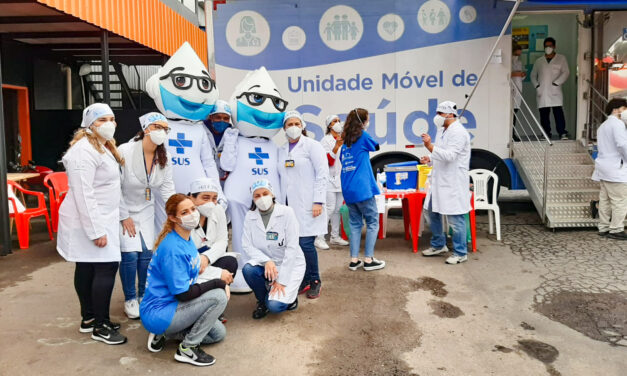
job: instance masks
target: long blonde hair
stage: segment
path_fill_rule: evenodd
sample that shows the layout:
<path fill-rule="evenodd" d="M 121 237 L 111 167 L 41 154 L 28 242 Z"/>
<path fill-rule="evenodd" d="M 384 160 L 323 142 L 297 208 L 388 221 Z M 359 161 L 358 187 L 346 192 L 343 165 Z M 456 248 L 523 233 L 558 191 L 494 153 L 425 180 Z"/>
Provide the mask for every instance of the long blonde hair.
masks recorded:
<path fill-rule="evenodd" d="M 94 133 L 88 132 L 88 128 L 79 128 L 75 133 L 73 138 L 70 143 L 70 148 L 81 139 L 85 137 L 87 138 L 89 142 L 99 153 L 104 154 L 105 152 L 101 144 Z M 120 165 L 124 165 L 125 162 L 123 157 L 120 154 L 116 146 L 115 140 L 114 139 L 108 140 L 103 144 L 112 154 L 116 160 Z"/>
<path fill-rule="evenodd" d="M 165 205 L 165 211 L 168 218 L 165 222 L 162 229 L 157 238 L 154 246 L 154 250 L 156 250 L 165 237 L 172 231 L 174 230 L 175 223 L 170 220 L 168 216 L 176 216 L 179 204 L 183 201 L 190 198 L 184 194 L 176 193 L 170 197 L 167 201 Z"/>

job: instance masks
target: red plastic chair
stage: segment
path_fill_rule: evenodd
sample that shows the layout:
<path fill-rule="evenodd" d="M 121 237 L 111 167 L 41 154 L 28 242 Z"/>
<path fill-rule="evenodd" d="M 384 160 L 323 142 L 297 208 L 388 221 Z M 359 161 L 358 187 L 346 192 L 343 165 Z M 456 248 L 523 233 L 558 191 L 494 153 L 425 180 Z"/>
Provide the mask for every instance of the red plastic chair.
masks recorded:
<path fill-rule="evenodd" d="M 8 183 L 13 189 L 17 189 L 24 195 L 29 195 L 36 196 L 38 200 L 38 206 L 35 208 L 29 208 L 27 207 L 25 211 L 19 213 L 14 199 L 10 197 L 9 201 L 13 206 L 13 212 L 9 217 L 15 219 L 20 249 L 25 249 L 29 247 L 30 219 L 34 217 L 43 216 L 45 217 L 48 229 L 50 240 L 53 240 L 53 238 L 50 220 L 43 193 L 39 192 L 29 191 L 23 188 L 18 184 L 12 181 L 8 181 Z"/>
<path fill-rule="evenodd" d="M 48 188 L 49 193 L 50 211 L 52 222 L 52 227 L 55 234 L 58 230 L 58 215 L 60 206 L 69 188 L 67 174 L 64 172 L 56 172 L 49 174 L 47 174 L 42 183 Z"/>

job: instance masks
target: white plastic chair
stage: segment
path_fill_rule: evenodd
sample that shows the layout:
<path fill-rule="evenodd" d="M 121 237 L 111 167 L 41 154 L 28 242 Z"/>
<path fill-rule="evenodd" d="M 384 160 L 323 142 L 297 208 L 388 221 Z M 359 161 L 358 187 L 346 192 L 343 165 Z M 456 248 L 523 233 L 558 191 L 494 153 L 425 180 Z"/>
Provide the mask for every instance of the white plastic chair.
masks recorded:
<path fill-rule="evenodd" d="M 401 207 L 402 209 L 402 201 L 399 199 L 387 199 L 385 203 L 385 212 L 381 213 L 382 217 L 381 225 L 382 227 L 382 238 L 386 238 L 388 223 L 388 215 L 389 209 L 396 208 L 400 209 Z"/>
<path fill-rule="evenodd" d="M 496 174 L 491 171 L 483 169 L 474 169 L 469 172 L 474 188 L 474 200 L 475 210 L 487 210 L 489 218 L 489 233 L 494 234 L 493 224 L 496 223 L 496 236 L 498 241 L 501 240 L 500 217 L 500 210 L 497 203 L 498 177 Z M 492 192 L 488 192 L 490 179 L 494 180 L 492 187 Z M 491 197 L 492 204 L 489 203 L 489 197 Z"/>

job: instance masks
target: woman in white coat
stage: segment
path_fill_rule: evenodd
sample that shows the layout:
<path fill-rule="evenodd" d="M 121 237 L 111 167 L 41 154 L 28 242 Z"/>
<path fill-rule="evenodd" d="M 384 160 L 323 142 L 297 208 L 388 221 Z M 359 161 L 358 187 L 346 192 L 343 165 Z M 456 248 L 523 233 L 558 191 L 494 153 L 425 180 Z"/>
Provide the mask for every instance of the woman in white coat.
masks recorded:
<path fill-rule="evenodd" d="M 139 302 L 144 294 L 148 266 L 151 259 L 156 236 L 154 223 L 155 213 L 155 200 L 153 195 L 160 195 L 165 203 L 175 192 L 170 158 L 164 145 L 169 129 L 167 120 L 161 113 L 151 112 L 139 118 L 142 130 L 129 142 L 120 146 L 119 150 L 126 162 L 122 170 L 121 179 L 122 197 L 120 203 L 120 235 L 121 263 L 119 272 L 125 298 L 124 312 L 131 319 L 139 319 Z"/>
<path fill-rule="evenodd" d="M 77 262 L 74 277 L 74 284 L 80 303 L 82 319 L 79 330 L 83 333 L 91 333 L 92 339 L 109 344 L 123 344 L 127 339 L 118 332 L 119 324 L 112 323 L 109 318 L 109 306 L 118 267 L 121 258 L 119 243 L 120 166 L 125 163 L 115 147 L 114 133 L 116 126 L 114 114 L 107 104 L 95 103 L 84 109 L 81 127 L 75 134 L 69 148 L 62 159 L 68 176 L 69 190 L 59 210 L 59 225 L 57 241 L 57 249 L 60 255 L 69 262 Z"/>
<path fill-rule="evenodd" d="M 299 222 L 300 233 L 299 244 L 305 256 L 307 268 L 299 293 L 307 292 L 307 298 L 314 299 L 320 297 L 321 283 L 318 264 L 318 255 L 314 244 L 316 237 L 327 233 L 328 227 L 327 215 L 324 206 L 326 202 L 326 192 L 329 170 L 325 151 L 320 143 L 306 136 L 305 129 L 306 125 L 300 113 L 296 111 L 287 111 L 284 117 L 284 128 L 289 142 L 279 149 L 279 172 L 283 197 L 282 201 L 294 210 Z"/>
<path fill-rule="evenodd" d="M 343 125 L 337 115 L 329 115 L 326 119 L 326 134 L 320 142 L 326 153 L 329 171 L 329 177 L 327 187 L 327 196 L 326 207 L 328 219 L 331 223 L 330 244 L 335 245 L 348 246 L 350 243 L 344 240 L 340 237 L 340 209 L 344 202 L 341 185 L 341 164 L 339 156 L 343 141 L 342 137 Z M 319 249 L 330 249 L 325 240 L 324 235 L 316 237 L 315 247 Z"/>
<path fill-rule="evenodd" d="M 267 179 L 255 181 L 250 189 L 252 194 L 253 202 L 251 209 L 245 216 L 242 246 L 249 258 L 242 271 L 247 284 L 251 287 L 257 299 L 257 305 L 252 317 L 257 320 L 266 316 L 268 312 L 279 313 L 288 310 L 295 310 L 298 305 L 298 290 L 304 276 L 306 267 L 305 257 L 299 245 L 299 224 L 293 209 L 276 202 L 271 184 Z"/>

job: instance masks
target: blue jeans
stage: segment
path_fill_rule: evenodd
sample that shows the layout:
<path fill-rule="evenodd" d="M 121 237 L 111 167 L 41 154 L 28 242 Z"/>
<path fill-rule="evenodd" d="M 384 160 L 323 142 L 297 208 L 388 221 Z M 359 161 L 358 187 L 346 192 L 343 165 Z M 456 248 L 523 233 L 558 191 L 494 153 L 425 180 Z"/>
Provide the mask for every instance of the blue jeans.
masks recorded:
<path fill-rule="evenodd" d="M 177 308 L 170 324 L 164 333 L 168 338 L 181 339 L 184 347 L 193 347 L 202 344 L 211 344 L 222 340 L 226 334 L 226 330 L 222 322 L 218 320 L 219 316 L 224 312 L 227 302 L 226 291 L 220 288 L 216 288 L 205 293 L 197 298 L 184 302 L 178 302 Z"/>
<path fill-rule="evenodd" d="M 136 234 L 141 237 L 142 252 L 121 252 L 121 261 L 119 271 L 120 277 L 122 284 L 125 301 L 143 297 L 145 289 L 147 276 L 147 270 L 152 257 L 152 251 L 148 250 L 141 234 Z M 138 278 L 138 284 L 137 293 L 135 286 L 136 274 Z"/>
<path fill-rule="evenodd" d="M 349 211 L 349 220 L 351 233 L 350 240 L 350 250 L 351 258 L 357 258 L 359 254 L 362 228 L 364 219 L 366 223 L 365 257 L 369 258 L 374 256 L 374 249 L 378 234 L 379 228 L 379 215 L 376 204 L 376 199 L 374 197 L 357 203 L 347 204 Z"/>
<path fill-rule="evenodd" d="M 453 235 L 452 239 L 453 243 L 453 253 L 459 256 L 463 256 L 467 254 L 467 231 L 465 214 L 460 214 L 458 215 L 446 215 L 449 224 L 453 230 Z M 431 201 L 429 204 L 429 214 L 431 225 L 432 236 L 430 244 L 433 249 L 440 249 L 446 245 L 446 233 L 442 223 L 442 215 L 433 211 Z"/>
<path fill-rule="evenodd" d="M 304 279 L 308 283 L 316 280 L 320 281 L 319 269 L 318 264 L 318 258 L 317 251 L 314 244 L 316 236 L 311 236 L 307 237 L 299 237 L 299 244 L 304 254 L 306 262 L 306 269 Z"/>
<path fill-rule="evenodd" d="M 269 293 L 266 287 L 266 280 L 264 274 L 265 269 L 264 266 L 257 265 L 245 264 L 242 270 L 242 273 L 247 284 L 253 291 L 258 302 L 264 302 L 268 310 L 273 313 L 279 313 L 285 311 L 289 305 L 275 300 L 268 300 Z"/>

